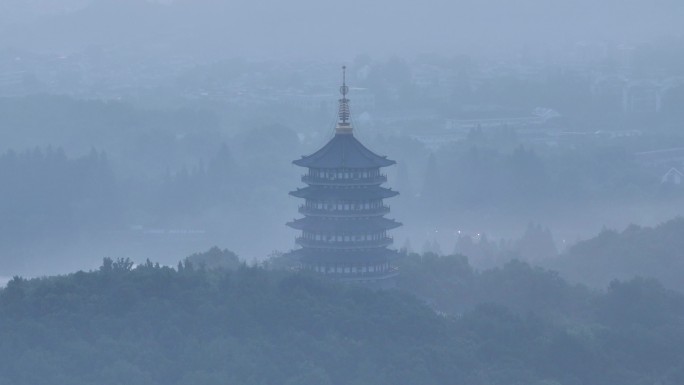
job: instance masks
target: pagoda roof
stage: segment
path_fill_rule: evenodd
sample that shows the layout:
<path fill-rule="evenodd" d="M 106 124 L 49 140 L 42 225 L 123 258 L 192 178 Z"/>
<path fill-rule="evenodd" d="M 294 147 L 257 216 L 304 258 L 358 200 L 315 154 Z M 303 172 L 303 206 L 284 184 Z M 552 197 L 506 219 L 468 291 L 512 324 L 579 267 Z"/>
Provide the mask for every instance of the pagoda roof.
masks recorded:
<path fill-rule="evenodd" d="M 394 220 L 382 217 L 345 218 L 306 217 L 287 223 L 287 225 L 295 229 L 329 233 L 338 232 L 355 233 L 353 234 L 389 230 L 402 226 L 401 223 Z"/>
<path fill-rule="evenodd" d="M 304 156 L 300 159 L 293 161 L 295 165 L 303 167 L 316 168 L 333 168 L 362 169 L 384 167 L 391 166 L 397 162 L 376 154 L 367 148 L 350 133 L 337 133 L 326 145 L 316 152 L 308 156 Z"/>
<path fill-rule="evenodd" d="M 361 188 L 329 188 L 318 186 L 310 186 L 290 192 L 290 195 L 295 197 L 309 199 L 351 201 L 368 199 L 373 200 L 389 198 L 393 197 L 399 194 L 398 192 L 390 189 L 378 186 L 365 187 Z"/>

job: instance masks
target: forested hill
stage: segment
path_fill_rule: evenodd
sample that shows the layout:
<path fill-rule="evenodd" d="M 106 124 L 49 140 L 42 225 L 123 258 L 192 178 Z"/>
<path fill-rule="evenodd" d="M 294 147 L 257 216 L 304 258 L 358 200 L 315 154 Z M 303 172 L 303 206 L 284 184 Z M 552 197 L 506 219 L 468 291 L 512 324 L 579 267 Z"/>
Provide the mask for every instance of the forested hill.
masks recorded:
<path fill-rule="evenodd" d="M 320 281 L 310 276 L 245 267 L 232 271 L 194 269 L 188 263 L 173 269 L 148 263 L 134 267 L 128 260 L 106 261 L 98 271 L 31 280 L 14 278 L 0 294 L 0 384 L 143 384 L 294 384 L 408 384 L 583 384 L 684 384 L 684 297 L 663 289 L 656 282 L 639 280 L 613 284 L 606 293 L 586 297 L 587 319 L 554 317 L 509 310 L 503 303 L 478 305 L 457 317 L 438 314 L 411 295 L 398 291 L 384 292 Z M 512 271 L 498 270 L 502 285 L 510 284 Z M 431 260 L 431 266 L 448 265 L 450 259 Z M 533 275 L 549 274 L 540 270 L 530 270 Z M 443 286 L 446 278 L 434 276 Z"/>
<path fill-rule="evenodd" d="M 595 237 L 575 245 L 557 259 L 547 263 L 548 267 L 561 272 L 570 280 L 600 287 L 604 286 L 614 279 L 629 279 L 636 276 L 655 278 L 662 282 L 666 287 L 684 292 L 684 282 L 681 277 L 684 269 L 684 218 L 677 218 L 653 227 L 643 227 L 631 225 L 621 232 L 605 230 Z"/>

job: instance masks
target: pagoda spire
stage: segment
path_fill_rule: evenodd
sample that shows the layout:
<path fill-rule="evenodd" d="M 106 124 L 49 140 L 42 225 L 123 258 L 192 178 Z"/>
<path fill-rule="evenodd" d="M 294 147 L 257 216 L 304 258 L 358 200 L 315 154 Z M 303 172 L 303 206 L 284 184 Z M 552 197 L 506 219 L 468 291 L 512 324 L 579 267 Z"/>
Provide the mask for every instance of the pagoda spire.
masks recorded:
<path fill-rule="evenodd" d="M 342 66 L 342 85 L 340 88 L 340 93 L 343 95 L 339 102 L 338 121 L 336 129 L 336 134 L 352 134 L 353 130 L 351 123 L 351 114 L 349 104 L 349 100 L 347 97 L 348 91 L 349 93 L 349 88 L 346 84 L 346 66 Z"/>

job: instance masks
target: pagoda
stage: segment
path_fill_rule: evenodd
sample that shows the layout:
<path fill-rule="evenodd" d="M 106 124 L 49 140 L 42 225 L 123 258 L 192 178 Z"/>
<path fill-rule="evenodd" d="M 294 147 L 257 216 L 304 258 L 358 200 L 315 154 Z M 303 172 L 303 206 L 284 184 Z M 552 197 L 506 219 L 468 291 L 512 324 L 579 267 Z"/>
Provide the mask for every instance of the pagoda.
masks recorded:
<path fill-rule="evenodd" d="M 398 274 L 391 262 L 397 252 L 387 248 L 394 242 L 387 232 L 402 225 L 398 222 L 384 217 L 390 210 L 383 200 L 395 196 L 399 193 L 381 186 L 388 179 L 380 170 L 397 162 L 376 154 L 367 148 L 354 136 L 346 82 L 346 68 L 343 66 L 343 80 L 340 89 L 342 97 L 339 101 L 338 120 L 333 138 L 317 152 L 292 162 L 296 165 L 308 169 L 301 181 L 309 186 L 290 192 L 292 196 L 305 199 L 305 203 L 299 207 L 299 211 L 304 217 L 288 223 L 290 227 L 302 231 L 296 242 L 300 247 L 291 253 L 299 259 L 302 269 L 345 280 L 375 280 L 389 278 Z"/>

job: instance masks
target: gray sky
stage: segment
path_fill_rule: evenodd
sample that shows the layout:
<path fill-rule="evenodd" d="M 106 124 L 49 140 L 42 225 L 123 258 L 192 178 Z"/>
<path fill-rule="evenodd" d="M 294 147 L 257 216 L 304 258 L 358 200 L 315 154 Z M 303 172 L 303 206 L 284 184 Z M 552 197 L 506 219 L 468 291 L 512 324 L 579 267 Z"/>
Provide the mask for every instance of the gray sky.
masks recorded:
<path fill-rule="evenodd" d="M 149 3 L 142 0 L 36 0 L 31 1 L 3 0 L 2 35 L 0 45 L 59 51 L 76 50 L 88 45 L 151 46 L 178 53 L 209 52 L 222 56 L 235 56 L 289 58 L 343 58 L 361 52 L 407 55 L 434 52 L 504 52 L 518 49 L 523 45 L 547 48 L 579 41 L 598 40 L 637 43 L 668 35 L 681 35 L 684 31 L 684 2 L 676 0 L 476 0 L 439 0 L 409 1 L 403 0 L 349 1 L 293 0 L 178 0 L 166 5 Z"/>

